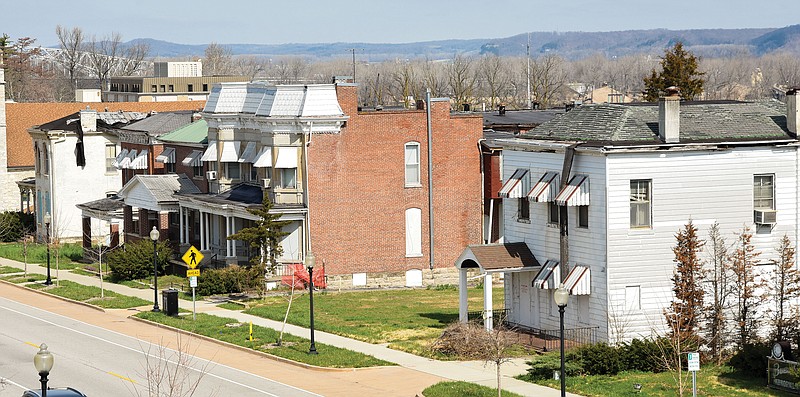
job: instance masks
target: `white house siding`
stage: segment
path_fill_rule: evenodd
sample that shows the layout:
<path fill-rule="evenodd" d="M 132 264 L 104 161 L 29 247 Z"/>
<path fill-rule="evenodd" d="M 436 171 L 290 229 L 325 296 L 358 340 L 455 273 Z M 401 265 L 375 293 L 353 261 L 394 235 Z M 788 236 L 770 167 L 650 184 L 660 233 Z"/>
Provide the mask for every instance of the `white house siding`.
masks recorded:
<path fill-rule="evenodd" d="M 579 151 L 574 158 L 571 175 L 584 174 L 589 176 L 590 200 L 588 229 L 577 228 L 577 207 L 568 208 L 570 265 L 585 265 L 591 268 L 591 292 L 589 296 L 571 297 L 565 313 L 566 327 L 599 326 L 597 337 L 603 340 L 607 338 L 605 251 L 605 238 L 606 220 L 604 215 L 605 207 L 605 158 L 595 152 Z M 530 223 L 517 221 L 518 199 L 504 199 L 503 223 L 506 242 L 525 242 L 542 265 L 549 259 L 560 260 L 560 240 L 558 227 L 548 224 L 547 203 L 530 202 Z M 518 167 L 528 169 L 532 187 L 546 171 L 562 172 L 564 153 L 528 152 L 504 149 L 503 154 L 503 174 L 506 181 Z M 543 329 L 557 329 L 559 325 L 558 310 L 554 304 L 552 290 L 530 291 L 532 317 L 518 313 L 512 313 L 513 321 Z M 519 282 L 510 281 L 520 279 L 529 285 L 536 273 L 515 273 L 505 281 L 507 308 L 525 310 L 527 302 L 519 302 Z"/>
<path fill-rule="evenodd" d="M 54 182 L 52 196 L 52 209 L 53 225 L 56 229 L 52 230 L 53 235 L 62 238 L 80 238 L 82 234 L 81 211 L 75 205 L 107 197 L 107 193 L 112 192 L 117 193 L 121 188 L 121 179 L 119 171 L 106 173 L 106 165 L 105 144 L 111 142 L 102 135 L 86 133 L 84 141 L 84 151 L 87 164 L 83 167 L 77 167 L 75 149 L 77 141 L 77 136 L 71 134 L 52 143 L 53 153 L 50 178 Z M 46 179 L 42 180 L 47 183 Z"/>
<path fill-rule="evenodd" d="M 709 226 L 717 221 L 725 241 L 731 244 L 745 225 L 753 230 L 753 174 L 775 174 L 775 203 L 777 211 L 777 223 L 771 233 L 754 235 L 753 242 L 763 261 L 776 258 L 775 247 L 785 233 L 796 242 L 797 157 L 795 148 L 751 147 L 715 151 L 658 152 L 609 154 L 607 163 L 608 239 L 608 273 L 609 311 L 616 319 L 608 328 L 624 331 L 623 339 L 647 336 L 664 330 L 663 308 L 671 301 L 675 235 L 691 219 L 696 227 L 700 238 L 707 239 Z M 630 183 L 631 179 L 652 179 L 652 229 L 630 229 Z M 641 310 L 625 310 L 625 288 L 640 286 Z"/>

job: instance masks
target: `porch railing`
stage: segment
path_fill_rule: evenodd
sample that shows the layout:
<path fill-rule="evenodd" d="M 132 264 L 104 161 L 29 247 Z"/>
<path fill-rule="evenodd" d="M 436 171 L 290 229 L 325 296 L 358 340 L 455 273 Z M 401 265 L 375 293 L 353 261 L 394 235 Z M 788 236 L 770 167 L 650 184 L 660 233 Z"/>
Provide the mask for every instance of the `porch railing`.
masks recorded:
<path fill-rule="evenodd" d="M 560 330 L 556 330 L 542 329 L 515 324 L 509 324 L 510 327 L 515 330 L 520 343 L 526 344 L 533 347 L 546 351 L 556 350 L 560 348 Z M 599 327 L 595 326 L 593 327 L 585 327 L 569 328 L 564 330 L 565 348 L 577 347 L 583 345 L 596 343 L 597 339 L 597 331 Z"/>
<path fill-rule="evenodd" d="M 506 320 L 510 314 L 510 309 L 497 309 L 492 311 L 493 322 L 494 326 L 498 326 L 506 322 Z M 484 311 L 472 311 L 467 313 L 468 321 L 478 321 L 482 322 L 484 318 Z"/>

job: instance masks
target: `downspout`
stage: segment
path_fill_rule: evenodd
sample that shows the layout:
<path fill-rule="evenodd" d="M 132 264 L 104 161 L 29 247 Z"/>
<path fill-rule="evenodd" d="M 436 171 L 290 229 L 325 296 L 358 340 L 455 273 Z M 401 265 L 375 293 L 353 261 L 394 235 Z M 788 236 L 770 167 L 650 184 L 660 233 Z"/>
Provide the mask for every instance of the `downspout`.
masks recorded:
<path fill-rule="evenodd" d="M 564 205 L 559 207 L 560 252 L 560 262 L 559 266 L 560 274 L 560 282 L 563 282 L 569 269 L 569 251 L 568 228 L 568 207 Z M 575 153 L 575 149 L 579 144 L 574 144 L 569 146 L 565 150 L 564 159 L 559 191 L 563 190 L 568 184 Z"/>
<path fill-rule="evenodd" d="M 309 164 L 308 157 L 309 147 L 311 143 L 313 125 L 313 121 L 309 121 L 309 126 L 308 139 L 304 146 L 304 172 L 303 176 L 305 183 L 304 191 L 306 212 L 306 223 L 305 227 L 306 233 L 306 253 L 312 252 L 311 245 L 310 216 L 310 212 L 309 179 L 309 170 L 308 166 Z"/>
<path fill-rule="evenodd" d="M 484 223 L 484 219 L 483 215 L 486 211 L 485 178 L 485 171 L 482 144 L 485 140 L 483 138 L 478 141 L 479 158 L 480 162 L 481 188 L 481 213 L 482 231 L 486 231 L 486 226 Z M 488 233 L 482 234 L 482 239 L 484 244 L 491 241 L 492 208 L 492 204 L 490 202 L 489 209 L 489 222 L 488 220 L 489 228 Z"/>
<path fill-rule="evenodd" d="M 433 279 L 434 259 L 434 221 L 433 198 L 433 175 L 432 170 L 433 166 L 432 157 L 432 133 L 431 110 L 431 92 L 429 88 L 426 91 L 426 99 L 427 137 L 427 144 L 428 194 L 429 224 L 429 267 L 431 271 L 431 276 Z"/>

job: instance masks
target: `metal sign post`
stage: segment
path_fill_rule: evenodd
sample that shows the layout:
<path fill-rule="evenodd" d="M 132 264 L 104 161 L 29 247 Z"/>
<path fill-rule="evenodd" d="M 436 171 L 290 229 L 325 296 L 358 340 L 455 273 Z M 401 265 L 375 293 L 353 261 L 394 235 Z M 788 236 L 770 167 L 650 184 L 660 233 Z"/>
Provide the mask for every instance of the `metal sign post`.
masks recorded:
<path fill-rule="evenodd" d="M 190 246 L 181 258 L 188 265 L 187 276 L 189 279 L 192 290 L 193 316 L 193 320 L 196 320 L 196 310 L 195 289 L 197 286 L 197 279 L 200 274 L 200 269 L 197 267 L 204 257 L 202 253 L 193 246 Z"/>
<path fill-rule="evenodd" d="M 192 288 L 192 292 L 193 314 L 193 320 L 196 320 L 196 306 L 195 293 L 195 289 L 197 285 L 197 276 L 191 276 L 190 278 L 189 276 L 190 286 Z M 199 269 L 196 269 L 198 273 L 199 273 Z"/>
<path fill-rule="evenodd" d="M 697 397 L 696 373 L 700 368 L 700 357 L 699 353 L 695 352 L 689 352 L 688 355 L 688 369 L 692 374 L 693 397 Z"/>

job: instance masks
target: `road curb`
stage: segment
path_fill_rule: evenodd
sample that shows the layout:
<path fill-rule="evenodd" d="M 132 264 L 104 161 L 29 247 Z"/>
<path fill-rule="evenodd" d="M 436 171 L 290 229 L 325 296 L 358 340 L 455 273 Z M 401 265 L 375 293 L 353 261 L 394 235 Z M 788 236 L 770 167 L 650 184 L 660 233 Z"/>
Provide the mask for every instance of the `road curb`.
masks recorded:
<path fill-rule="evenodd" d="M 144 319 L 132 315 L 127 318 L 157 327 L 171 330 L 182 334 L 191 336 L 228 347 L 236 349 L 240 351 L 254 354 L 280 362 L 311 370 L 326 372 L 351 372 L 362 371 L 381 368 L 393 368 L 399 366 L 381 366 L 361 368 L 340 368 L 324 367 L 303 363 L 277 356 L 264 352 L 237 345 L 232 343 L 216 339 L 203 335 Z"/>
<path fill-rule="evenodd" d="M 107 312 L 104 308 L 84 302 L 64 297 L 49 293 L 45 291 L 26 287 L 25 286 L 0 279 L 0 282 L 9 285 L 28 291 L 34 292 L 51 297 L 70 303 L 78 304 L 105 313 Z"/>

